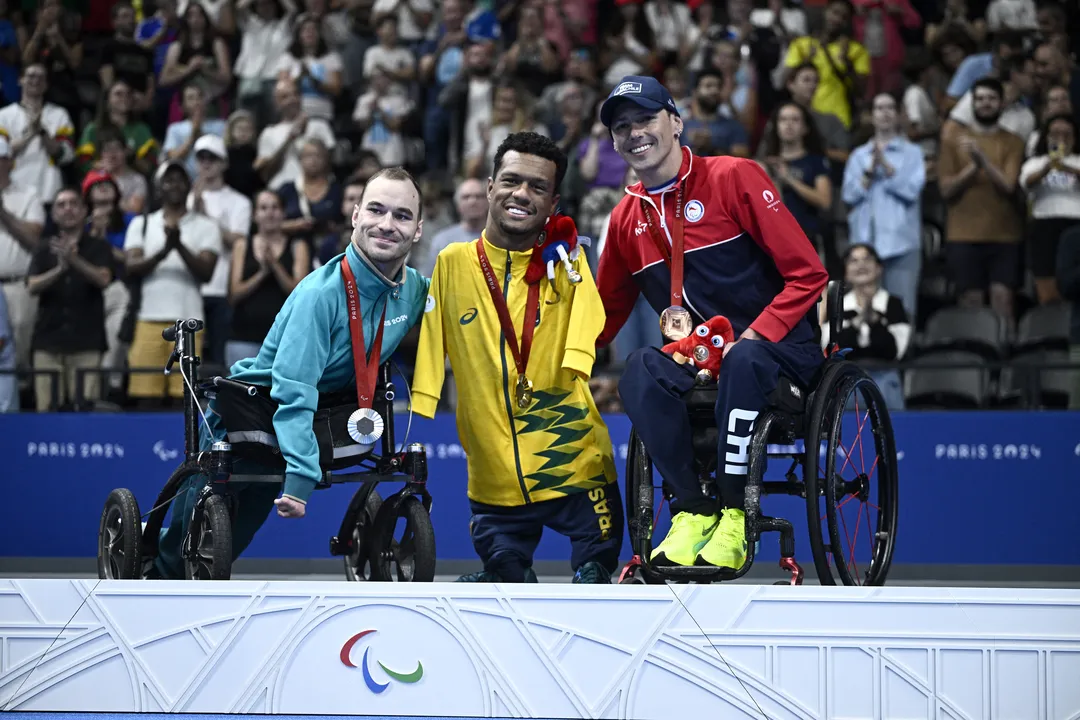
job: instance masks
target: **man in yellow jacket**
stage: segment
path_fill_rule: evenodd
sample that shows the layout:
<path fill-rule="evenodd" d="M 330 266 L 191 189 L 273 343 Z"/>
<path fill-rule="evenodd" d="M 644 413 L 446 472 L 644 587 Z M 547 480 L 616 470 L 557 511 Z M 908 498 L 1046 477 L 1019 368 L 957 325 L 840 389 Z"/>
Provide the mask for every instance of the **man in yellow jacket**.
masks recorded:
<path fill-rule="evenodd" d="M 545 228 L 559 201 L 558 191 L 567 167 L 567 157 L 549 138 L 531 132 L 511 134 L 498 148 L 487 187 L 489 213 L 485 229 L 476 241 L 449 245 L 437 257 L 423 319 L 412 389 L 415 411 L 433 418 L 444 380 L 445 360 L 448 356 L 458 389 L 457 424 L 459 437 L 467 456 L 472 539 L 485 570 L 460 580 L 484 582 L 536 582 L 532 557 L 545 526 L 569 538 L 575 583 L 607 583 L 616 569 L 623 539 L 623 514 L 610 437 L 589 390 L 597 337 L 606 322 L 602 304 L 584 253 L 578 245 L 557 265 L 560 271 L 525 275 L 545 239 Z"/>

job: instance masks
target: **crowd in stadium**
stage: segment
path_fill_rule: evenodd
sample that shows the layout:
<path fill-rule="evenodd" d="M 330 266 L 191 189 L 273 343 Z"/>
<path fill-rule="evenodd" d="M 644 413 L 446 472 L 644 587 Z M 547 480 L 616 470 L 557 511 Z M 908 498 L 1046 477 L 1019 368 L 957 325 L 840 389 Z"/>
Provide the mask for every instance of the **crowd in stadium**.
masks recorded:
<path fill-rule="evenodd" d="M 440 249 L 478 236 L 487 216 L 487 181 L 496 149 L 510 133 L 529 129 L 553 138 L 570 158 L 560 204 L 591 242 L 590 266 L 602 252 L 610 213 L 633 178 L 598 116 L 599 104 L 625 74 L 655 75 L 677 100 L 685 128 L 681 141 L 699 155 L 751 156 L 762 164 L 834 278 L 847 280 L 841 342 L 870 363 L 891 407 L 905 406 L 904 379 L 895 367 L 923 337 L 942 307 L 981 307 L 1000 327 L 1002 348 L 1037 334 L 1032 316 L 1066 324 L 1058 339 L 1080 361 L 1080 313 L 1068 313 L 1080 296 L 1080 74 L 1072 50 L 1080 45 L 1077 5 L 1051 0 L 663 0 L 282 0 L 47 0 L 0 5 L 0 412 L 105 406 L 176 407 L 182 380 L 160 374 L 171 350 L 159 330 L 177 318 L 200 317 L 202 362 L 223 368 L 256 352 L 288 294 L 308 272 L 345 250 L 364 181 L 381 167 L 403 165 L 422 179 L 424 233 L 408 264 L 429 277 Z M 656 313 L 642 299 L 592 379 L 599 407 L 616 412 L 619 364 L 634 349 L 661 341 Z M 150 214 L 136 234 L 128 226 L 140 214 Z"/>

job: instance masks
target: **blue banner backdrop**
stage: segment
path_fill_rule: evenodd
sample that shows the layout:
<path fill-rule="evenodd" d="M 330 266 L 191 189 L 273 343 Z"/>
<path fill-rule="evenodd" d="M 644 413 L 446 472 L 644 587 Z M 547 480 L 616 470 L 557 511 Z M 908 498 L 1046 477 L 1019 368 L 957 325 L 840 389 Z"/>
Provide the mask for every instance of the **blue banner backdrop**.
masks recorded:
<path fill-rule="evenodd" d="M 1080 564 L 1080 540 L 1076 533 L 1080 488 L 1080 413 L 1052 412 L 894 413 L 900 472 L 900 515 L 896 563 L 1016 564 Z M 4 495 L 10 505 L 0 526 L 0 555 L 10 557 L 94 557 L 101 506 L 112 488 L 128 487 L 146 513 L 182 453 L 182 416 L 174 414 L 26 414 L 0 415 Z M 468 532 L 469 512 L 466 494 L 466 462 L 451 414 L 431 420 L 414 417 L 409 439 L 428 446 L 434 523 L 440 559 L 474 559 Z M 244 557 L 262 558 L 324 558 L 354 488 L 339 486 L 314 494 L 305 520 L 284 520 L 272 515 Z M 763 502 L 765 513 L 794 521 L 798 558 L 810 567 L 805 505 L 801 498 L 769 496 Z M 606 416 L 623 478 L 630 423 L 624 415 Z M 568 541 L 548 532 L 537 553 L 537 560 L 568 559 Z M 762 561 L 779 557 L 776 534 L 762 539 Z M 408 417 L 398 416 L 399 439 L 404 432 Z M 773 466 L 778 480 L 788 468 Z"/>

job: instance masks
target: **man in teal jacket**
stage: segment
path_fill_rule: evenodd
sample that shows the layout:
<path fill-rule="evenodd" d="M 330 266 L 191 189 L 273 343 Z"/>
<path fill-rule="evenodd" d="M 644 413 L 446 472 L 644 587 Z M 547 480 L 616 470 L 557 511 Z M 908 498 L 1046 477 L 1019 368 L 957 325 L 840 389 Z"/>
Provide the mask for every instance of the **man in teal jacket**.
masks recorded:
<path fill-rule="evenodd" d="M 345 256 L 354 275 L 359 299 L 365 349 L 371 355 L 380 318 L 385 318 L 379 364 L 386 362 L 423 313 L 430 281 L 405 264 L 405 258 L 422 235 L 422 200 L 420 188 L 410 174 L 398 167 L 380 171 L 370 179 L 354 212 L 352 241 L 344 253 L 304 278 L 290 294 L 256 357 L 239 361 L 231 369 L 231 379 L 271 388 L 271 398 L 278 404 L 273 423 L 278 445 L 287 465 L 284 485 L 279 498 L 277 487 L 254 483 L 241 491 L 233 532 L 233 560 L 244 551 L 275 505 L 282 518 L 303 518 L 308 497 L 322 476 L 312 419 L 321 393 L 335 393 L 357 385 L 342 263 Z M 162 530 L 158 555 L 151 576 L 170 579 L 183 578 L 181 548 L 195 501 L 207 478 L 198 475 L 182 487 L 172 505 L 170 525 Z M 208 451 L 213 441 L 225 441 L 226 429 L 211 405 L 206 424 L 200 427 L 200 447 Z"/>

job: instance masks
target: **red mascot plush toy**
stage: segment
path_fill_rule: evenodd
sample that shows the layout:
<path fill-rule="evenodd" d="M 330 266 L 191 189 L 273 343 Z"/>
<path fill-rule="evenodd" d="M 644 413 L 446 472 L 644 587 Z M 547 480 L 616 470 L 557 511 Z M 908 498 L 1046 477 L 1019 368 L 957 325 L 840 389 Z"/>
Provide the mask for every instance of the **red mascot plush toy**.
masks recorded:
<path fill-rule="evenodd" d="M 716 381 L 721 363 L 724 347 L 734 342 L 734 332 L 731 324 L 725 316 L 716 316 L 702 324 L 697 326 L 691 334 L 679 341 L 662 346 L 662 352 L 669 354 L 680 364 L 690 363 L 694 367 L 698 367 L 697 380 L 702 384 Z"/>
<path fill-rule="evenodd" d="M 567 273 L 571 284 L 575 285 L 581 282 L 582 278 L 572 265 L 571 256 L 580 245 L 589 245 L 589 239 L 579 236 L 574 221 L 568 216 L 556 214 L 549 218 L 539 244 L 535 246 L 525 277 L 525 282 L 531 285 L 541 280 L 546 274 L 554 291 L 555 283 L 555 264 L 561 262 Z"/>

